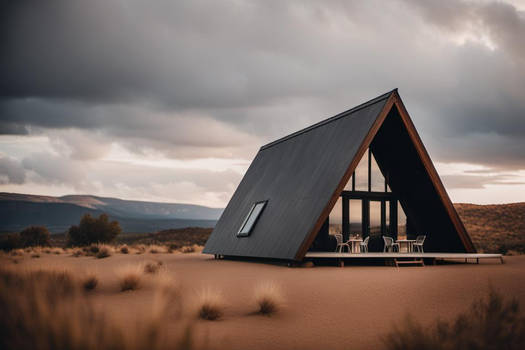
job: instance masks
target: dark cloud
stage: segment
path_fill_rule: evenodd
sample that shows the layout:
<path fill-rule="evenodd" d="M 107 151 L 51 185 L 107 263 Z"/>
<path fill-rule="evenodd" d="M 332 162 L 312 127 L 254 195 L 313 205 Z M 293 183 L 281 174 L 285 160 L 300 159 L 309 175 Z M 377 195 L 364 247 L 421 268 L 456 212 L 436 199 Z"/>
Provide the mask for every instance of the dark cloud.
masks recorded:
<path fill-rule="evenodd" d="M 250 159 L 261 144 L 341 111 L 397 86 L 434 161 L 485 164 L 500 170 L 525 168 L 525 64 L 525 15 L 511 5 L 499 2 L 427 1 L 285 1 L 157 1 L 152 3 L 136 0 L 124 2 L 59 0 L 7 2 L 0 25 L 0 134 L 47 135 L 60 157 L 68 157 L 72 161 L 90 161 L 103 158 L 115 143 L 138 155 L 156 151 L 169 158 L 202 158 L 213 157 Z M 28 167 L 45 175 L 45 166 L 37 159 L 24 161 Z"/>

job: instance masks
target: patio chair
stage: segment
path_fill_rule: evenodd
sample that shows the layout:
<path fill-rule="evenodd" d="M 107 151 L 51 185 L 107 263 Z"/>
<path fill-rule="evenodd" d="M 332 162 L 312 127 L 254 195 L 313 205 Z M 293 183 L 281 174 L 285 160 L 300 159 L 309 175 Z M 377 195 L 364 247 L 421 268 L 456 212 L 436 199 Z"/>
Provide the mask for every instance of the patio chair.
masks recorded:
<path fill-rule="evenodd" d="M 369 236 L 367 236 L 362 243 L 361 241 L 360 244 L 360 252 L 364 252 L 366 253 L 368 252 L 368 248 Z"/>
<path fill-rule="evenodd" d="M 394 239 L 390 237 L 384 236 L 383 235 L 384 244 L 384 248 L 383 252 L 393 252 L 397 250 L 398 253 L 400 251 L 400 247 L 399 243 L 394 243 Z"/>
<path fill-rule="evenodd" d="M 347 242 L 343 242 L 343 235 L 338 233 L 339 234 L 334 234 L 337 244 L 336 248 L 336 252 L 343 252 L 343 248 L 346 247 L 348 252 L 350 252 L 350 247 L 348 243 Z"/>
<path fill-rule="evenodd" d="M 416 252 L 424 253 L 423 246 L 424 242 L 426 238 L 426 235 L 418 235 L 416 238 L 416 242 L 413 243 L 413 251 L 418 251 Z"/>

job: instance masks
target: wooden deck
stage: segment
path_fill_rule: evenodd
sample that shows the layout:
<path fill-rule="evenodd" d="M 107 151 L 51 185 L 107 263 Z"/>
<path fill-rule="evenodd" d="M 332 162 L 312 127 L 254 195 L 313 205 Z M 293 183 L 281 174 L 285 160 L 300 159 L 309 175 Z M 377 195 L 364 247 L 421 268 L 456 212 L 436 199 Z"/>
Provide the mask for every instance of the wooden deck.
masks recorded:
<path fill-rule="evenodd" d="M 327 252 L 307 252 L 304 259 L 332 259 L 338 261 L 342 267 L 344 264 L 344 260 L 382 259 L 383 260 L 392 262 L 395 266 L 406 263 L 411 264 L 419 264 L 424 265 L 424 260 L 431 260 L 434 264 L 436 260 L 461 260 L 465 262 L 474 261 L 478 264 L 481 259 L 499 259 L 501 263 L 505 263 L 501 254 L 464 253 L 434 253 L 430 252 L 426 253 L 385 253 L 381 252 L 363 253 L 349 253 Z"/>

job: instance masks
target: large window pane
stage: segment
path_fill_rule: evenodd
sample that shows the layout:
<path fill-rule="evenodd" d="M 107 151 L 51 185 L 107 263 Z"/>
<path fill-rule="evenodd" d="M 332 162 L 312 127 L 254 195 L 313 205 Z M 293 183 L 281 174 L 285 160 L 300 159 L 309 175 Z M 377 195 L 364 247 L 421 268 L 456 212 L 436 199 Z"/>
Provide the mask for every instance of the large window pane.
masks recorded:
<path fill-rule="evenodd" d="M 362 235 L 362 201 L 357 199 L 351 199 L 349 202 L 350 214 L 349 219 L 350 217 L 350 234 L 355 235 Z"/>
<path fill-rule="evenodd" d="M 368 150 L 367 150 L 362 158 L 359 163 L 355 171 L 355 180 L 356 184 L 355 189 L 358 191 L 368 191 Z"/>
<path fill-rule="evenodd" d="M 381 234 L 381 202 L 379 201 L 370 201 L 370 235 L 373 236 L 380 236 Z"/>
<path fill-rule="evenodd" d="M 331 234 L 342 233 L 342 199 L 343 198 L 339 197 L 334 207 L 329 215 L 329 234 Z"/>
<path fill-rule="evenodd" d="M 344 189 L 346 191 L 352 191 L 352 177 L 354 176 L 351 176 L 349 180 L 345 186 Z"/>
<path fill-rule="evenodd" d="M 406 234 L 406 216 L 400 203 L 398 201 L 398 239 L 406 239 L 407 235 Z"/>
<path fill-rule="evenodd" d="M 375 192 L 384 192 L 385 190 L 385 180 L 373 155 L 372 153 L 371 162 L 371 190 Z"/>

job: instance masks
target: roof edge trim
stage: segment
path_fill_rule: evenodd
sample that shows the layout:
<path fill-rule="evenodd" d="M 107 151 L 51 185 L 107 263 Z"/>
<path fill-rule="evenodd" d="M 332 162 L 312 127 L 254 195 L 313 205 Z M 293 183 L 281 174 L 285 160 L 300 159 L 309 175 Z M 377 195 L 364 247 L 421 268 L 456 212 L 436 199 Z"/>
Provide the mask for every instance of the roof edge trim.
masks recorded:
<path fill-rule="evenodd" d="M 262 146 L 259 151 L 261 151 L 292 138 L 305 133 L 319 127 L 354 113 L 362 109 L 387 99 L 389 98 L 391 94 L 395 93 L 398 89 L 396 88 L 388 92 L 372 99 L 348 110 L 314 124 L 298 131 L 292 133 Z"/>

